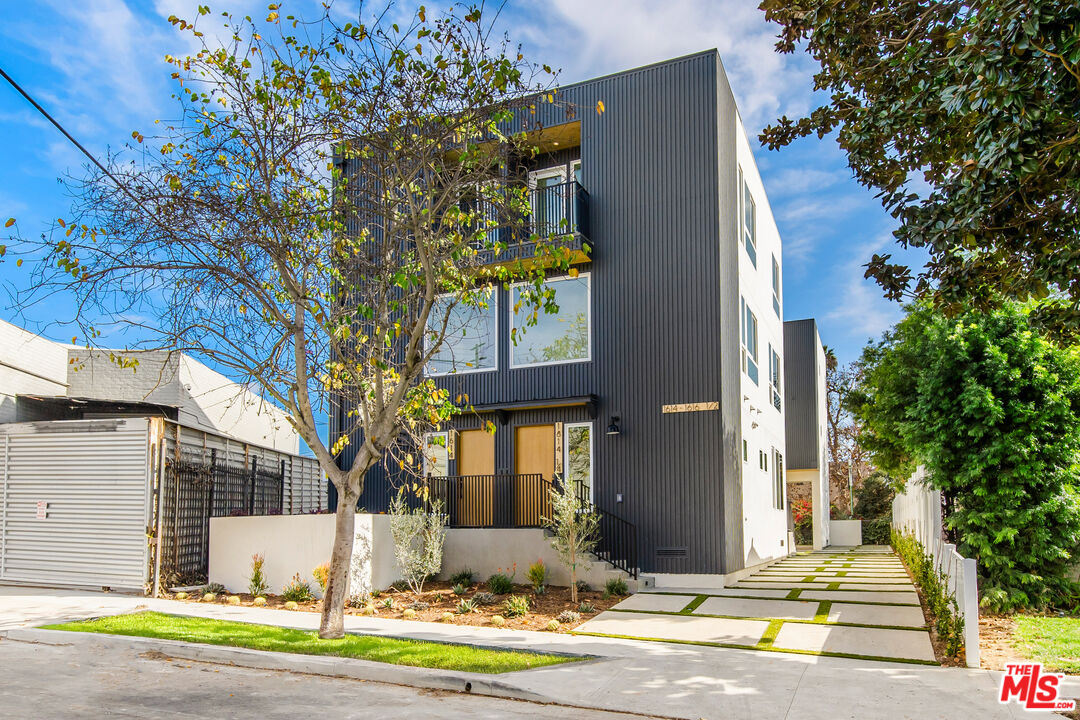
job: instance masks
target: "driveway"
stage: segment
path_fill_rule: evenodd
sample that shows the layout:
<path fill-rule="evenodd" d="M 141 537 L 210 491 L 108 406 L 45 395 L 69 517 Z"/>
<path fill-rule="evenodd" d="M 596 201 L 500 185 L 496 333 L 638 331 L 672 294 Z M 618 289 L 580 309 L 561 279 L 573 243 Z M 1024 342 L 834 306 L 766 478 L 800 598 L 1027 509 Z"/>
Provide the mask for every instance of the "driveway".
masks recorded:
<path fill-rule="evenodd" d="M 783 559 L 724 589 L 670 589 L 639 592 L 576 629 L 585 634 L 692 643 L 768 651 L 935 664 L 935 656 L 918 597 L 900 560 L 886 547 L 864 547 L 799 554 Z"/>

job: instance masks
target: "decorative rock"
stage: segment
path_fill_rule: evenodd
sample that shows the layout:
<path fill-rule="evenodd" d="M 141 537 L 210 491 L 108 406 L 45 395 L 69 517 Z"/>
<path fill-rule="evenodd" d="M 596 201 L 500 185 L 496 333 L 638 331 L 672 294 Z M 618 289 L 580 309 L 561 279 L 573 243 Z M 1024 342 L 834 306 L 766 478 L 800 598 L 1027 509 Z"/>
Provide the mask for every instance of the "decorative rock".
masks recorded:
<path fill-rule="evenodd" d="M 558 631 L 561 626 L 560 621 L 553 619 L 546 624 L 546 629 L 553 632 Z"/>
<path fill-rule="evenodd" d="M 174 598 L 177 600 L 184 600 L 188 598 L 188 593 L 183 591 L 175 593 Z"/>
<path fill-rule="evenodd" d="M 403 617 L 406 619 L 411 619 L 415 618 L 417 614 L 415 610 L 411 608 L 406 608 L 403 612 Z"/>
<path fill-rule="evenodd" d="M 362 614 L 366 616 L 374 616 L 376 613 L 376 609 L 373 605 L 369 603 L 362 608 Z"/>
<path fill-rule="evenodd" d="M 442 622 L 453 622 L 454 614 L 450 612 L 445 612 L 441 615 L 440 620 Z"/>
<path fill-rule="evenodd" d="M 267 603 L 266 597 L 259 596 L 254 598 L 253 603 L 256 606 L 265 606 Z"/>
<path fill-rule="evenodd" d="M 288 610 L 298 610 L 298 604 L 294 601 L 288 601 L 284 603 L 284 608 Z"/>
<path fill-rule="evenodd" d="M 491 617 L 490 621 L 493 626 L 500 627 L 504 626 L 506 622 L 505 618 L 499 615 L 495 615 Z"/>
<path fill-rule="evenodd" d="M 233 595 L 228 597 L 227 601 L 229 605 L 240 605 L 241 601 L 240 596 Z"/>
<path fill-rule="evenodd" d="M 208 592 L 203 595 L 202 600 L 205 602 L 212 602 L 216 600 L 216 594 Z"/>

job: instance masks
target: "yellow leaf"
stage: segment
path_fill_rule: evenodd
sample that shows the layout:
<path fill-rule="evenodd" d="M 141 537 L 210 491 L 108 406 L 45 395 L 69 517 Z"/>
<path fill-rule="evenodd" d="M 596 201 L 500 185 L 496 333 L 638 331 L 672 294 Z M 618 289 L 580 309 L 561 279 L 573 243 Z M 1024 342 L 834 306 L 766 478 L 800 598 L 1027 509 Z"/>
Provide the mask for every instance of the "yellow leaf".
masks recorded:
<path fill-rule="evenodd" d="M 12 217 L 7 220 L 5 224 L 5 228 L 11 227 L 16 222 L 15 218 Z"/>
<path fill-rule="evenodd" d="M 596 106 L 596 110 L 598 114 L 602 114 L 605 110 L 605 107 L 603 101 L 598 100 Z"/>
<path fill-rule="evenodd" d="M 21 267 L 23 263 L 23 259 L 21 258 L 16 261 L 16 267 Z"/>
<path fill-rule="evenodd" d="M 579 276 L 579 271 L 576 267 L 572 267 L 568 269 L 568 274 L 570 278 L 575 278 Z"/>
<path fill-rule="evenodd" d="M 58 218 L 57 220 L 58 224 L 62 227 L 66 227 L 66 223 L 62 218 Z"/>

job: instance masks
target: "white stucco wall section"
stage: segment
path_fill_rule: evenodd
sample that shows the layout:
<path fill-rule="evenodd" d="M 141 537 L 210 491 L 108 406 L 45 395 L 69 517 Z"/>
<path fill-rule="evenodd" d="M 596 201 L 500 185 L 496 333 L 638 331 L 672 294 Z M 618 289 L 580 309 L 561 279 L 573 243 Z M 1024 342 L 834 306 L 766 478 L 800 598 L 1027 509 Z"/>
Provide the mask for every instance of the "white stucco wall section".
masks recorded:
<path fill-rule="evenodd" d="M 741 373 L 742 423 L 743 438 L 747 441 L 747 454 L 742 464 L 744 564 L 747 568 L 786 555 L 795 549 L 788 547 L 787 510 L 774 507 L 774 450 L 782 455 L 786 446 L 783 404 L 780 411 L 773 406 L 769 387 L 769 350 L 770 344 L 783 361 L 783 306 L 779 317 L 772 306 L 772 260 L 774 256 L 781 269 L 781 283 L 783 279 L 782 243 L 741 117 L 736 116 L 736 157 L 756 206 L 756 235 L 757 261 L 756 268 L 743 246 L 741 215 L 733 219 L 738 229 L 739 293 L 758 320 L 758 356 L 759 379 L 756 385 L 746 373 Z M 767 454 L 768 469 L 761 467 L 759 451 Z M 737 350 L 741 359 L 741 336 Z M 779 491 L 786 496 L 782 482 Z"/>
<path fill-rule="evenodd" d="M 67 388 L 67 346 L 44 338 L 4 321 L 0 320 L 0 423 L 12 422 L 16 420 L 15 396 L 22 394 L 49 396 L 65 395 Z"/>

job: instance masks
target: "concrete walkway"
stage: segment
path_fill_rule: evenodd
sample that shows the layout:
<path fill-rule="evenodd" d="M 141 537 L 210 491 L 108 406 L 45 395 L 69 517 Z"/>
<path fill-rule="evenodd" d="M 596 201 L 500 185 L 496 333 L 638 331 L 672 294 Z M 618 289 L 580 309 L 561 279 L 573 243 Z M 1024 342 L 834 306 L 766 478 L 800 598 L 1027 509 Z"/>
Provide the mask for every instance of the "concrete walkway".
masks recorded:
<path fill-rule="evenodd" d="M 708 646 L 569 635 L 349 616 L 345 626 L 352 632 L 514 649 L 543 650 L 592 655 L 596 660 L 494 676 L 505 691 L 560 705 L 668 717 L 772 720 L 784 718 L 937 719 L 975 717 L 986 720 L 1028 717 L 1018 706 L 997 704 L 1000 672 L 721 648 Z M 317 614 L 219 605 L 200 605 L 119 595 L 0 587 L 0 628 L 23 628 L 52 621 L 142 609 L 310 629 L 317 627 Z M 340 675 L 355 675 L 351 670 L 375 666 L 392 673 L 396 683 L 431 687 L 430 681 L 470 675 L 333 658 L 318 658 Z M 314 660 L 308 656 L 237 650 L 248 658 L 249 666 L 310 672 Z M 145 649 L 145 639 L 96 636 L 81 641 L 127 647 L 132 663 Z M 1080 678 L 1068 678 L 1062 696 L 1080 697 Z M 72 643 L 71 634 L 35 630 L 40 635 L 51 635 L 50 643 Z M 366 685 L 358 682 L 355 700 L 362 707 Z M 15 642 L 20 630 L 9 631 L 12 636 L 0 642 Z M 7 671 L 0 656 L 0 678 Z M 491 676 L 471 676 L 492 683 Z M 1043 713 L 1031 717 L 1054 718 Z"/>
<path fill-rule="evenodd" d="M 826 551 L 793 555 L 771 565 L 728 588 L 707 590 L 683 589 L 655 590 L 638 593 L 577 628 L 578 633 L 666 641 L 704 643 L 764 651 L 797 653 L 934 664 L 936 660 L 918 597 L 900 560 L 886 548 L 861 547 L 843 551 Z"/>

